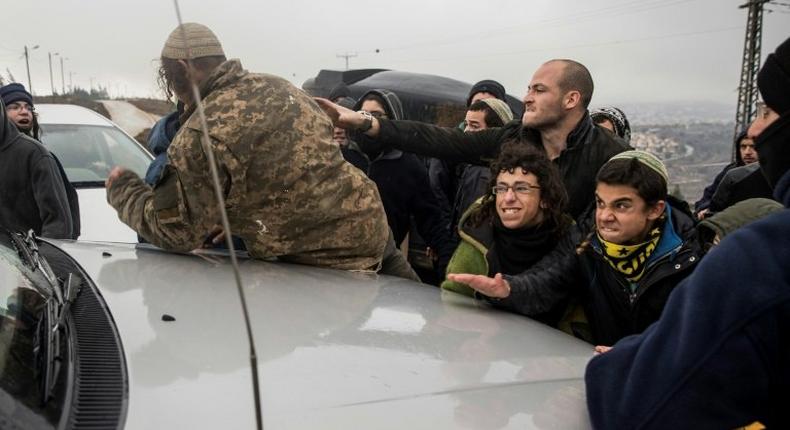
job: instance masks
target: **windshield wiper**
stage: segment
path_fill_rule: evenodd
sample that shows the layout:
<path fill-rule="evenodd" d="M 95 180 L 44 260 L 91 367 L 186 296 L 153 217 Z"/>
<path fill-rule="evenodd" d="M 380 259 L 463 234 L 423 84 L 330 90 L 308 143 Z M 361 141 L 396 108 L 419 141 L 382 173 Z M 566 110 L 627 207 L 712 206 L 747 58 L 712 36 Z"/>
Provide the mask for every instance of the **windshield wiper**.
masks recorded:
<path fill-rule="evenodd" d="M 34 232 L 30 230 L 27 235 L 23 237 L 19 234 L 10 234 L 20 255 L 34 272 L 39 271 L 49 284 L 52 293 L 46 300 L 44 309 L 38 324 L 36 335 L 34 350 L 37 374 L 41 396 L 41 404 L 45 405 L 52 397 L 53 390 L 63 363 L 66 357 L 61 351 L 61 338 L 67 336 L 66 317 L 72 304 L 80 291 L 82 280 L 79 276 L 72 273 L 68 274 L 64 281 L 57 278 L 45 258 L 40 255 Z"/>
<path fill-rule="evenodd" d="M 98 181 L 78 181 L 72 182 L 73 186 L 78 189 L 83 188 L 105 188 L 105 182 L 104 180 L 100 180 Z"/>

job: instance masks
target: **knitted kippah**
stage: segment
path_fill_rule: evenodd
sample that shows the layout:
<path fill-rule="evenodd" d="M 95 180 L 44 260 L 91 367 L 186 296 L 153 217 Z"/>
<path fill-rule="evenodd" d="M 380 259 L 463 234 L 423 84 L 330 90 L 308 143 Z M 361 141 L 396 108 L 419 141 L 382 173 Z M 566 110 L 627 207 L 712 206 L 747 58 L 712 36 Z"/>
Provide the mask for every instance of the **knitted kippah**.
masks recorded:
<path fill-rule="evenodd" d="M 509 106 L 503 101 L 499 99 L 493 98 L 489 98 L 480 100 L 488 105 L 496 114 L 499 117 L 503 124 L 505 124 L 513 120 L 513 114 Z"/>
<path fill-rule="evenodd" d="M 635 159 L 647 167 L 653 170 L 663 178 L 667 184 L 669 183 L 668 172 L 663 162 L 656 156 L 645 151 L 637 150 L 631 150 L 622 152 L 610 158 L 609 162 L 619 159 Z"/>
<path fill-rule="evenodd" d="M 162 50 L 161 57 L 164 58 L 181 60 L 192 59 L 211 56 L 224 56 L 225 54 L 221 45 L 215 34 L 207 26 L 196 23 L 184 23 L 171 32 Z M 186 44 L 184 41 L 184 34 L 186 34 Z"/>

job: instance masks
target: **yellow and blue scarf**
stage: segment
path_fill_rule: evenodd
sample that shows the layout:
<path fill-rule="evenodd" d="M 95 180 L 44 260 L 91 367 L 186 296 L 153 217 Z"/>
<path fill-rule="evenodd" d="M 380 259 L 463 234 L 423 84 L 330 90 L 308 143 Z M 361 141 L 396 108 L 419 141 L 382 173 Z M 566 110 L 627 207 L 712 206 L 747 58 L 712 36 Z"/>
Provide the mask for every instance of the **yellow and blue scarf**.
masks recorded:
<path fill-rule="evenodd" d="M 630 282 L 635 283 L 639 281 L 643 275 L 648 259 L 657 247 L 662 234 L 661 227 L 663 223 L 659 221 L 654 228 L 650 230 L 646 241 L 635 245 L 624 245 L 616 244 L 603 240 L 600 235 L 596 233 L 598 239 L 601 244 L 604 258 L 610 265 L 614 269 L 624 275 Z"/>

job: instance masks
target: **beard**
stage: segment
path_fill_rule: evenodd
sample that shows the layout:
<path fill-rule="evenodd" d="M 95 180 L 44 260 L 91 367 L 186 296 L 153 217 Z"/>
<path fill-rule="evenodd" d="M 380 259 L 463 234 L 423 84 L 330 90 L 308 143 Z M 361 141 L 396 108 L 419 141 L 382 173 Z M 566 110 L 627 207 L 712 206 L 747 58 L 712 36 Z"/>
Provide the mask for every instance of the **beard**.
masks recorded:
<path fill-rule="evenodd" d="M 555 104 L 549 105 L 536 111 L 529 111 L 529 108 L 525 109 L 522 119 L 522 124 L 527 127 L 539 130 L 542 129 L 550 128 L 558 124 L 563 117 L 563 110 L 559 101 Z"/>

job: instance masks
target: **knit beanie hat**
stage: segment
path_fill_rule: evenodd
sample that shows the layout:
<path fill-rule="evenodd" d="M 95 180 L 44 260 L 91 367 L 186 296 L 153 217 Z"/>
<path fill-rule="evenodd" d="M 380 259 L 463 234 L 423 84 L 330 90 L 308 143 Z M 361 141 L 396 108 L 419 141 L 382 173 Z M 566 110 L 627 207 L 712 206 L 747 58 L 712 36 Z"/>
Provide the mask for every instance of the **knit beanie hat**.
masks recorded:
<path fill-rule="evenodd" d="M 224 56 L 225 54 L 221 45 L 217 37 L 209 28 L 204 25 L 196 23 L 185 23 L 172 31 L 166 41 L 161 54 L 162 58 L 181 60 L 194 59 L 211 56 Z M 186 36 L 186 44 L 184 40 L 184 33 Z"/>
<path fill-rule="evenodd" d="M 609 159 L 608 163 L 614 160 L 621 159 L 635 159 L 642 164 L 656 172 L 664 179 L 667 184 L 669 183 L 668 172 L 663 162 L 656 156 L 645 151 L 639 150 L 629 150 L 617 154 Z"/>
<path fill-rule="evenodd" d="M 505 124 L 513 120 L 513 114 L 509 106 L 503 101 L 499 99 L 491 98 L 479 100 L 489 106 L 499 118 L 503 124 Z"/>
<path fill-rule="evenodd" d="M 468 95 L 466 104 L 468 108 L 471 104 L 471 101 L 474 95 L 481 92 L 485 92 L 493 94 L 498 100 L 506 101 L 506 94 L 505 89 L 503 85 L 493 80 L 483 80 L 474 84 Z"/>
<path fill-rule="evenodd" d="M 780 115 L 790 111 L 790 37 L 776 48 L 775 52 L 769 55 L 759 72 L 757 79 L 758 87 L 763 99 L 767 106 Z"/>
<path fill-rule="evenodd" d="M 6 106 L 19 101 L 23 101 L 32 106 L 34 105 L 32 96 L 25 88 L 22 84 L 16 83 L 11 83 L 0 88 L 0 97 Z"/>
<path fill-rule="evenodd" d="M 630 125 L 626 116 L 623 111 L 615 107 L 602 107 L 597 109 L 592 110 L 590 114 L 594 122 L 598 123 L 603 119 L 609 120 L 615 126 L 615 134 L 624 139 L 626 143 L 630 143 L 631 134 Z"/>

